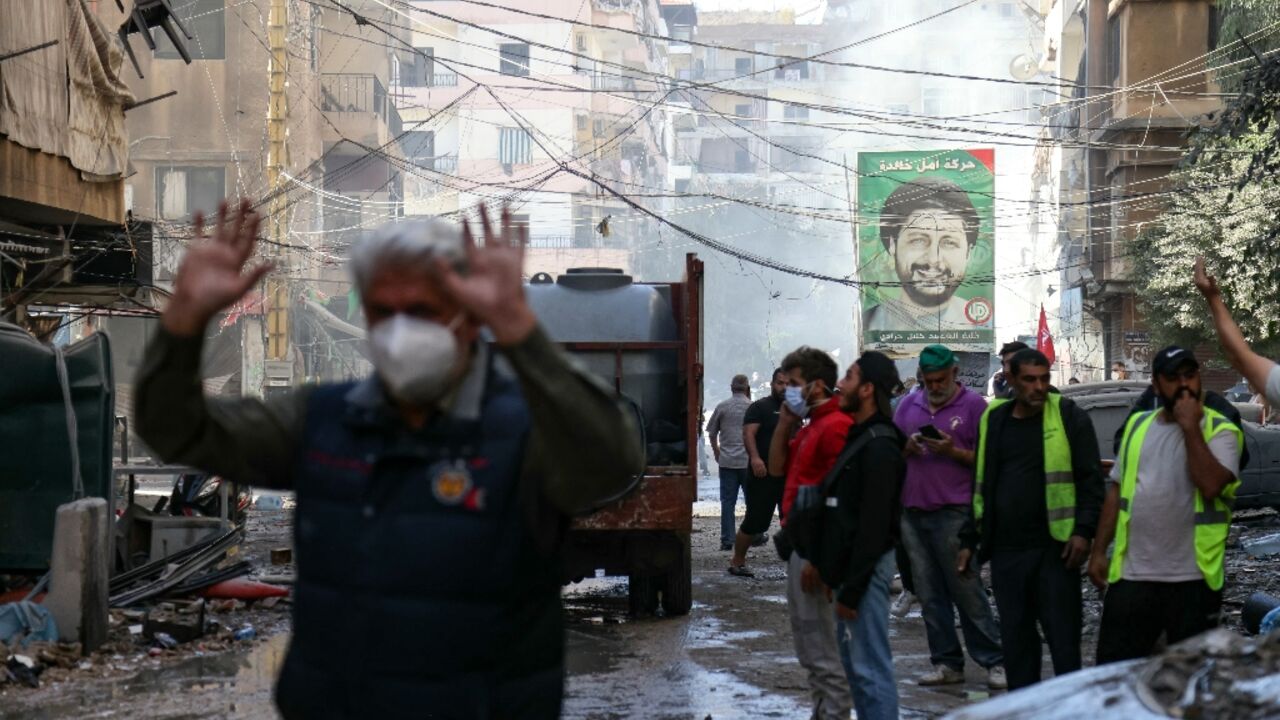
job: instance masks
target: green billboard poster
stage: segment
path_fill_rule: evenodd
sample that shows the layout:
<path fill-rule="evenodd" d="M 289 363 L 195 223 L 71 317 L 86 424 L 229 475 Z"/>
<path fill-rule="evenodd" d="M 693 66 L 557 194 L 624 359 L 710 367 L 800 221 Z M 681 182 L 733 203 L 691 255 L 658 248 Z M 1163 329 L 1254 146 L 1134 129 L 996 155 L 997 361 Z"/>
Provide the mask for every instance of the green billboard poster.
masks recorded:
<path fill-rule="evenodd" d="M 959 351 L 990 352 L 994 343 L 994 149 L 859 153 L 858 160 L 858 276 L 861 302 L 862 348 L 882 350 L 897 356 L 912 356 L 927 344 L 940 343 Z"/>

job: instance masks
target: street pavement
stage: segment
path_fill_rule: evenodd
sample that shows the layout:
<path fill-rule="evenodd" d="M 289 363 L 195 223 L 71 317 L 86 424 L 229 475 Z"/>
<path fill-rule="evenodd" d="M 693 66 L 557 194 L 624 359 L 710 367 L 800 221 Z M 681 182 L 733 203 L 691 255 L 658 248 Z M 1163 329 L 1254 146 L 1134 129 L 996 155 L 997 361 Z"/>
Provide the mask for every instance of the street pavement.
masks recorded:
<path fill-rule="evenodd" d="M 749 563 L 757 576 L 743 579 L 726 573 L 730 553 L 719 551 L 717 489 L 709 478 L 700 484 L 693 536 L 694 610 L 685 617 L 629 618 L 625 578 L 595 578 L 566 588 L 567 673 L 564 718 L 806 718 L 809 712 L 804 674 L 795 659 L 785 603 L 785 571 L 771 544 L 750 550 Z M 227 652 L 198 654 L 190 650 L 163 657 L 94 655 L 92 669 L 65 673 L 36 690 L 0 685 L 0 717 L 29 719 L 62 718 L 276 718 L 270 694 L 288 643 L 288 612 L 281 605 L 275 625 L 260 628 L 260 639 Z M 936 717 L 992 697 L 982 672 L 970 663 L 965 684 L 930 689 L 917 686 L 913 680 L 931 667 L 918 605 L 906 618 L 890 620 L 891 640 L 903 718 Z M 1236 542 L 1280 529 L 1280 515 L 1268 510 L 1241 516 L 1229 552 L 1225 626 L 1239 629 L 1239 605 L 1252 590 L 1280 591 L 1280 577 L 1269 560 L 1243 558 Z M 267 550 L 288 542 L 291 510 L 268 513 L 251 511 L 247 557 L 268 568 Z M 1095 591 L 1086 584 L 1084 656 L 1091 665 L 1100 605 Z M 1043 664 L 1048 678 L 1052 668 L 1046 657 Z"/>

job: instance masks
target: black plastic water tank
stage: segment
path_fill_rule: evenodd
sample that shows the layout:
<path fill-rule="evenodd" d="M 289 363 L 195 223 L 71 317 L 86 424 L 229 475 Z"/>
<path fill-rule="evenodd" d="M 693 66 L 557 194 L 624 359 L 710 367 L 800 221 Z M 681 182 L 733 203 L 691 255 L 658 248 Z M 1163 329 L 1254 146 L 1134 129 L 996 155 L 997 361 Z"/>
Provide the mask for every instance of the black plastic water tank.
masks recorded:
<path fill-rule="evenodd" d="M 551 338 L 559 342 L 661 342 L 679 340 L 679 334 L 671 303 L 670 286 L 638 284 L 619 268 L 571 268 L 551 282 L 550 276 L 543 274 L 534 277 L 526 288 L 529 303 Z M 661 420 L 683 426 L 684 399 L 679 374 L 679 356 L 677 350 L 628 350 L 623 353 L 622 366 L 623 377 L 622 392 L 639 404 L 648 430 Z M 594 373 L 613 387 L 617 360 L 613 351 L 585 351 L 573 353 Z"/>

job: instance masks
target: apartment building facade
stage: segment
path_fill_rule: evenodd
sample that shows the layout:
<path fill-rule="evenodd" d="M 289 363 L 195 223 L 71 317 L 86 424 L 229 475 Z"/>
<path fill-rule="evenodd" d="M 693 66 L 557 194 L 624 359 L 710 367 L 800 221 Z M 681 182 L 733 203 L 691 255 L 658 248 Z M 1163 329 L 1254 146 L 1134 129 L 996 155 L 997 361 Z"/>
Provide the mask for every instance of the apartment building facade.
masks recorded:
<path fill-rule="evenodd" d="M 629 267 L 629 246 L 654 228 L 654 221 L 635 211 L 614 194 L 661 193 L 665 188 L 668 158 L 664 140 L 668 111 L 656 103 L 667 67 L 664 37 L 668 32 L 655 0 L 590 0 L 571 18 L 565 7 L 541 0 L 522 0 L 499 9 L 448 1 L 418 2 L 401 17 L 413 27 L 414 64 L 400 66 L 395 86 L 406 133 L 402 145 L 411 169 L 405 183 L 405 214 L 456 217 L 470 217 L 479 203 L 510 203 L 517 220 L 530 226 L 530 271 L 556 272 L 576 263 Z"/>
<path fill-rule="evenodd" d="M 1217 44 L 1214 6 L 1209 0 L 1150 0 L 1145 2 L 1090 0 L 1047 0 L 1041 4 L 1047 26 L 1042 66 L 1050 76 L 1060 78 L 1062 102 L 1046 112 L 1034 184 L 1047 212 L 1044 233 L 1058 235 L 1061 249 L 1064 337 L 1078 359 L 1078 374 L 1093 379 L 1110 378 L 1114 362 L 1124 363 L 1132 377 L 1146 377 L 1154 347 L 1144 318 L 1145 308 L 1135 294 L 1127 244 L 1159 216 L 1165 204 L 1161 194 L 1170 188 L 1189 130 L 1222 105 L 1207 58 Z"/>

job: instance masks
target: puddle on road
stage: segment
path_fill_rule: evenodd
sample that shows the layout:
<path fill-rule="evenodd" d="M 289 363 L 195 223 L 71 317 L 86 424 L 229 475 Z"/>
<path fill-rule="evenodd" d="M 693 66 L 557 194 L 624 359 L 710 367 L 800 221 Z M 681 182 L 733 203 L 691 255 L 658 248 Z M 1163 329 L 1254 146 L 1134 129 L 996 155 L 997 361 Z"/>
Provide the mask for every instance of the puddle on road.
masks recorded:
<path fill-rule="evenodd" d="M 23 702 L 20 707 L 5 707 L 0 715 L 17 720 L 51 720 L 71 717 L 84 718 L 165 718 L 171 720 L 183 718 L 276 718 L 271 692 L 287 651 L 289 636 L 281 633 L 247 650 L 196 657 L 142 669 L 133 677 L 93 679 L 80 678 L 58 685 L 46 686 L 26 697 L 14 696 L 7 700 Z"/>
<path fill-rule="evenodd" d="M 766 633 L 756 630 L 749 630 L 734 632 L 725 631 L 721 621 L 714 617 L 705 617 L 690 626 L 687 637 L 686 649 L 695 650 L 736 646 L 741 641 L 764 637 Z"/>
<path fill-rule="evenodd" d="M 729 672 L 708 670 L 691 661 L 675 662 L 661 672 L 661 682 L 655 682 L 644 669 L 623 667 L 607 676 L 592 675 L 569 678 L 562 717 L 570 720 L 578 718 L 715 718 L 790 718 L 807 716 L 808 710 L 788 696 L 767 691 L 742 682 Z"/>

